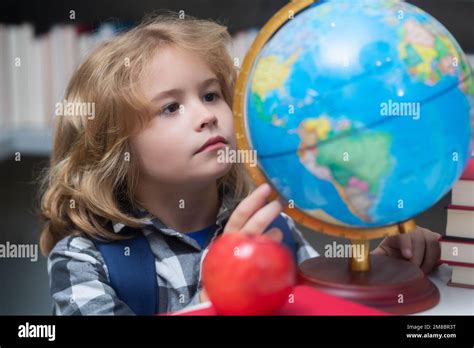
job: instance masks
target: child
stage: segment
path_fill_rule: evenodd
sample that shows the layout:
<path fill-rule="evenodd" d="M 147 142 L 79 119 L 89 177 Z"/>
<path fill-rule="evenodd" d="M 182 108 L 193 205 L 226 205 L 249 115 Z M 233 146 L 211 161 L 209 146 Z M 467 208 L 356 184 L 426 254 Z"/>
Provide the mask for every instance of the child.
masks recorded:
<path fill-rule="evenodd" d="M 231 231 L 260 234 L 281 214 L 282 206 L 278 201 L 266 202 L 272 188 L 266 184 L 253 191 L 242 165 L 217 162 L 217 149 L 227 146 L 234 150 L 236 145 L 231 107 L 236 73 L 232 59 L 225 49 L 230 39 L 226 28 L 210 21 L 166 15 L 158 17 L 131 30 L 98 47 L 83 62 L 72 77 L 66 92 L 66 101 L 72 104 L 95 103 L 95 116 L 63 116 L 58 118 L 50 167 L 44 178 L 41 205 L 42 217 L 45 222 L 40 241 L 43 253 L 48 256 L 48 269 L 55 315 L 81 315 L 88 314 L 131 315 L 136 313 L 117 293 L 111 282 L 111 270 L 98 246 L 97 240 L 113 241 L 122 240 L 129 234 L 143 233 L 153 254 L 159 296 L 157 312 L 175 311 L 208 300 L 200 281 L 201 264 L 208 246 L 217 235 Z M 373 253 L 407 258 L 429 273 L 439 256 L 438 234 L 419 228 L 415 233 L 386 238 Z M 284 216 L 295 245 L 297 263 L 318 255 L 302 236 L 289 217 Z M 273 229 L 267 234 L 279 242 L 283 238 L 281 229 Z"/>

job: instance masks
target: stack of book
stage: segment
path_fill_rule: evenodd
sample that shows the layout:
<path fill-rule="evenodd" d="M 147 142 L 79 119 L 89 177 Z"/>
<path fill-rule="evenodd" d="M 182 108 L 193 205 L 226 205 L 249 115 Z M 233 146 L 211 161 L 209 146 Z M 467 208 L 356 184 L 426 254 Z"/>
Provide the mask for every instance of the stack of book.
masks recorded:
<path fill-rule="evenodd" d="M 471 158 L 466 169 L 458 182 L 453 186 L 452 195 L 452 203 L 448 208 L 446 236 L 442 237 L 440 241 L 441 245 L 441 262 L 451 265 L 453 270 L 451 280 L 447 285 L 474 289 L 474 158 Z"/>

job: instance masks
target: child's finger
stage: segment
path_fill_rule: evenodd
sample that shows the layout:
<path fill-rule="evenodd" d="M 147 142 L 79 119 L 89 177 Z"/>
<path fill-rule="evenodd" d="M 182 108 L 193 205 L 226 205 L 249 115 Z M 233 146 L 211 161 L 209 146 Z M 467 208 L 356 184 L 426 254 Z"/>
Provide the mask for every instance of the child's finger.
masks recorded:
<path fill-rule="evenodd" d="M 229 219 L 224 229 L 224 233 L 231 231 L 240 231 L 247 222 L 255 213 L 260 208 L 266 203 L 266 199 L 271 192 L 271 188 L 269 184 L 264 184 L 260 186 L 240 203 L 236 208 Z"/>
<path fill-rule="evenodd" d="M 282 231 L 278 228 L 273 228 L 263 234 L 266 236 L 272 239 L 277 242 L 281 242 L 283 239 L 283 235 Z"/>
<path fill-rule="evenodd" d="M 415 232 L 411 233 L 412 253 L 413 255 L 410 261 L 416 265 L 420 267 L 423 261 L 425 252 L 426 245 L 425 244 L 425 239 L 422 233 L 418 233 Z"/>
<path fill-rule="evenodd" d="M 201 291 L 199 298 L 201 303 L 209 301 L 208 294 L 207 296 L 207 291 L 203 288 Z"/>
<path fill-rule="evenodd" d="M 387 237 L 377 248 L 370 252 L 373 255 L 383 255 L 395 258 L 403 258 L 402 253 L 400 249 L 399 242 L 395 240 L 401 237 L 397 236 L 399 235 L 395 236 Z"/>
<path fill-rule="evenodd" d="M 265 230 L 272 222 L 281 212 L 283 208 L 279 201 L 276 200 L 266 205 L 255 213 L 240 230 L 242 233 L 255 234 L 259 234 L 264 232 Z"/>
<path fill-rule="evenodd" d="M 405 233 L 407 234 L 400 234 L 397 239 L 399 248 L 403 257 L 407 259 L 411 259 L 413 255 L 413 250 L 411 237 L 409 233 Z"/>
<path fill-rule="evenodd" d="M 425 254 L 423 262 L 422 267 L 421 267 L 424 273 L 429 273 L 437 263 L 439 261 L 441 252 L 440 245 L 437 239 L 432 238 L 428 240 L 426 240 L 426 245 Z"/>

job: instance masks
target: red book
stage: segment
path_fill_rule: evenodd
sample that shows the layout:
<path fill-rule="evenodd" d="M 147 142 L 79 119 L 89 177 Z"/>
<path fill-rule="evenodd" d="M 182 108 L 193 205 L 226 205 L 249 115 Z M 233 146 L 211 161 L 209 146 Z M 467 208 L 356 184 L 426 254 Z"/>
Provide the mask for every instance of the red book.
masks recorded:
<path fill-rule="evenodd" d="M 452 205 L 469 206 L 474 206 L 474 157 L 471 157 L 468 161 L 467 165 L 463 173 L 458 181 L 453 185 L 452 190 Z"/>
<path fill-rule="evenodd" d="M 454 267 L 455 266 L 470 268 L 474 268 L 474 263 L 460 262 L 453 261 L 441 259 L 440 262 L 440 263 L 444 263 Z"/>
<path fill-rule="evenodd" d="M 456 266 L 452 266 L 452 275 L 451 279 L 448 284 L 450 286 L 468 288 L 474 289 L 474 264 L 472 267 Z"/>
<path fill-rule="evenodd" d="M 468 267 L 472 267 L 474 263 L 474 240 L 467 238 L 447 237 L 443 237 L 439 239 L 441 247 L 441 262 L 446 263 L 452 265 Z"/>
<path fill-rule="evenodd" d="M 385 316 L 390 314 L 385 312 L 343 299 L 312 288 L 307 286 L 299 285 L 294 287 L 293 292 L 293 303 L 286 302 L 284 306 L 273 315 L 282 316 Z M 218 315 L 211 304 L 209 307 L 188 311 L 178 312 L 170 315 L 202 316 Z"/>
<path fill-rule="evenodd" d="M 474 211 L 474 206 L 467 206 L 459 205 L 455 205 L 451 204 L 453 205 L 448 205 L 448 209 L 459 210 Z"/>
<path fill-rule="evenodd" d="M 448 217 L 446 227 L 446 237 L 456 237 L 468 239 L 474 239 L 474 207 L 470 207 L 457 205 L 448 205 Z M 474 180 L 472 183 L 474 184 Z"/>
<path fill-rule="evenodd" d="M 451 279 L 447 284 L 448 286 L 457 287 L 461 288 L 474 289 L 474 285 L 473 285 L 462 283 L 453 282 Z"/>
<path fill-rule="evenodd" d="M 474 157 L 471 157 L 468 161 L 468 163 L 460 179 L 461 180 L 474 180 Z"/>
<path fill-rule="evenodd" d="M 446 237 L 457 237 L 467 239 L 472 239 L 474 242 L 474 207 L 454 205 L 448 205 L 447 218 Z M 474 204 L 474 192 L 472 199 Z M 473 186 L 474 185 L 474 181 L 472 181 Z"/>

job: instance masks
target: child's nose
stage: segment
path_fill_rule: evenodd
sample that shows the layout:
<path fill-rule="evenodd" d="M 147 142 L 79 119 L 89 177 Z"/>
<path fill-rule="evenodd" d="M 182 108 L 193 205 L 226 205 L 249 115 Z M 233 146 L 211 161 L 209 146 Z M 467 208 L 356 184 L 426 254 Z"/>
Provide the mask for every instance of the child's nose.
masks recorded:
<path fill-rule="evenodd" d="M 204 112 L 200 115 L 202 115 L 199 119 L 197 125 L 198 130 L 201 130 L 207 127 L 212 127 L 217 125 L 218 121 L 218 120 L 215 114 L 209 110 L 205 109 L 200 112 Z"/>

